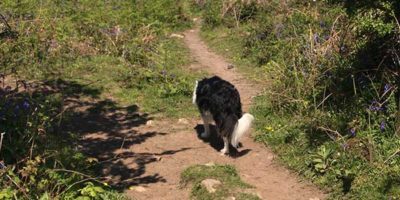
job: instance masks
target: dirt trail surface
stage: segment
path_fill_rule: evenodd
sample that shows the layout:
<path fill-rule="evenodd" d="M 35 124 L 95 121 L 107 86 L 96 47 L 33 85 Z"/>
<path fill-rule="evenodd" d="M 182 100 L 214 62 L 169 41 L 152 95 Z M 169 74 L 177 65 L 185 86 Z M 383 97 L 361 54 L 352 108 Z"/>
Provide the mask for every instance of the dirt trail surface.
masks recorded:
<path fill-rule="evenodd" d="M 291 200 L 296 199 L 323 199 L 325 195 L 314 186 L 301 181 L 297 176 L 275 162 L 273 153 L 261 144 L 255 143 L 248 135 L 241 141 L 243 146 L 238 153 L 231 157 L 220 155 L 219 151 L 222 147 L 222 141 L 215 137 L 205 141 L 199 139 L 198 135 L 203 129 L 200 117 L 195 116 L 190 119 L 171 120 L 165 119 L 153 119 L 149 116 L 138 112 L 138 108 L 134 106 L 124 108 L 109 106 L 113 101 L 98 102 L 94 105 L 81 103 L 78 123 L 86 128 L 81 130 L 83 137 L 81 145 L 102 163 L 101 168 L 103 175 L 109 177 L 110 183 L 123 188 L 131 188 L 126 190 L 128 196 L 141 200 L 183 200 L 190 199 L 190 193 L 189 188 L 179 188 L 180 173 L 186 168 L 195 164 L 204 164 L 212 162 L 218 164 L 230 164 L 236 167 L 244 181 L 256 187 L 255 192 L 263 199 L 272 199 L 276 200 L 285 199 Z M 241 95 L 244 111 L 247 111 L 252 97 L 257 94 L 258 87 L 245 80 L 234 69 L 227 69 L 228 63 L 221 57 L 211 52 L 199 37 L 199 28 L 185 32 L 184 41 L 190 50 L 195 61 L 192 65 L 193 70 L 199 69 L 206 70 L 212 74 L 218 75 L 236 85 Z"/>

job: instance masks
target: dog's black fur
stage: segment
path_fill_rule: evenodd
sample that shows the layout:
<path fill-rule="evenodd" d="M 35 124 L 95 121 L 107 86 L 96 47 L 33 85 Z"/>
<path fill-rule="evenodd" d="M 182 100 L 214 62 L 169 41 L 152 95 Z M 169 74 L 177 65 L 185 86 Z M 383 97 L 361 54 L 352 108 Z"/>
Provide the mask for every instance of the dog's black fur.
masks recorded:
<path fill-rule="evenodd" d="M 212 117 L 215 122 L 218 132 L 220 136 L 230 138 L 233 131 L 238 121 L 242 116 L 242 107 L 238 90 L 230 83 L 224 80 L 217 76 L 214 76 L 210 78 L 205 78 L 198 82 L 196 93 L 196 103 L 202 115 L 206 115 L 206 111 L 207 112 L 211 113 Z"/>

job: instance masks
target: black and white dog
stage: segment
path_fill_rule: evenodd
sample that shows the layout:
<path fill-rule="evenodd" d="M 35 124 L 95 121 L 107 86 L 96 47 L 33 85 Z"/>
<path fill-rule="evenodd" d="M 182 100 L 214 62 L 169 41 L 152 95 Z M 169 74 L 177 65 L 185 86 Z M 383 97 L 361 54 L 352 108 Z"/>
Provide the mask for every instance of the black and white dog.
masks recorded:
<path fill-rule="evenodd" d="M 248 113 L 242 113 L 242 107 L 238 90 L 230 83 L 217 76 L 214 76 L 210 78 L 205 78 L 199 81 L 196 81 L 196 85 L 193 92 L 193 103 L 197 105 L 203 119 L 205 132 L 200 135 L 203 139 L 209 137 L 210 133 L 210 129 L 209 125 L 213 120 L 215 122 L 219 136 L 221 136 L 224 142 L 224 147 L 221 151 L 222 155 L 229 154 L 229 142 L 233 147 L 237 148 L 241 137 L 246 133 L 251 126 L 254 117 Z"/>

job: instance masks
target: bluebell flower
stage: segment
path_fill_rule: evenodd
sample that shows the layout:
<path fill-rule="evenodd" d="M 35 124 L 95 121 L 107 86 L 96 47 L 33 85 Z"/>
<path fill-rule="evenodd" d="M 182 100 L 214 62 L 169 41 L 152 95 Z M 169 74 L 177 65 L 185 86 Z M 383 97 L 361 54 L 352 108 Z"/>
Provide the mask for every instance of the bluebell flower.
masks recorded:
<path fill-rule="evenodd" d="M 2 162 L 0 162 L 0 169 L 5 169 L 6 167 L 4 163 Z"/>
<path fill-rule="evenodd" d="M 382 132 L 385 131 L 385 127 L 386 127 L 385 121 L 382 121 L 380 125 L 380 129 Z"/>
<path fill-rule="evenodd" d="M 376 106 L 372 105 L 370 105 L 369 108 L 369 110 L 374 111 L 378 111 L 380 108 Z"/>
<path fill-rule="evenodd" d="M 22 102 L 22 107 L 24 110 L 28 110 L 30 108 L 30 104 L 29 104 L 28 100 L 24 100 L 23 104 Z"/>
<path fill-rule="evenodd" d="M 350 135 L 351 137 L 355 137 L 356 135 L 356 129 L 355 128 L 351 128 L 350 131 Z"/>
<path fill-rule="evenodd" d="M 387 93 L 391 88 L 392 87 L 388 84 L 385 84 L 384 89 L 384 93 Z"/>
<path fill-rule="evenodd" d="M 383 109 L 381 105 L 375 100 L 373 101 L 372 102 L 370 106 L 369 105 L 369 110 L 372 111 L 382 111 Z"/>

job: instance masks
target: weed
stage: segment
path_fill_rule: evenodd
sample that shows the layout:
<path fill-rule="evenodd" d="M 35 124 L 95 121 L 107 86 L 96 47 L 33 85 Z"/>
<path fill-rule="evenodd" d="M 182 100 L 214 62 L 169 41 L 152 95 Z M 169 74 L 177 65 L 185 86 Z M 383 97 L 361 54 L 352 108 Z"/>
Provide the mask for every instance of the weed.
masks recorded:
<path fill-rule="evenodd" d="M 192 196 L 196 199 L 224 199 L 232 196 L 238 199 L 259 199 L 256 195 L 243 192 L 240 191 L 247 188 L 251 188 L 251 186 L 241 180 L 236 170 L 233 166 L 227 165 L 216 165 L 208 166 L 200 165 L 196 165 L 188 168 L 183 171 L 181 175 L 181 185 L 185 187 L 188 183 L 192 185 Z M 215 193 L 209 193 L 206 188 L 202 186 L 201 181 L 209 178 L 219 180 L 222 184 L 218 187 Z"/>

